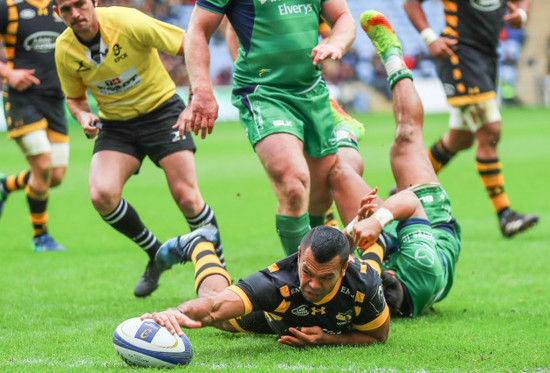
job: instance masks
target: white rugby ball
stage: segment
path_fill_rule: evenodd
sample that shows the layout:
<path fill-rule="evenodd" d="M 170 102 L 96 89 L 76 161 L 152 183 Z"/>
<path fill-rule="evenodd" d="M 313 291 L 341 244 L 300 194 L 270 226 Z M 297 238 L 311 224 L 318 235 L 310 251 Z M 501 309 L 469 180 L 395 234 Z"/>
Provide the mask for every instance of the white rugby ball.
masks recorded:
<path fill-rule="evenodd" d="M 122 322 L 115 330 L 113 336 L 113 344 L 120 357 L 129 365 L 134 365 L 150 367 L 174 367 L 178 365 L 186 365 L 190 363 L 193 353 L 191 343 L 185 334 L 181 337 L 176 334 L 172 335 L 166 328 L 159 325 L 151 319 L 140 320 L 139 316 Z"/>

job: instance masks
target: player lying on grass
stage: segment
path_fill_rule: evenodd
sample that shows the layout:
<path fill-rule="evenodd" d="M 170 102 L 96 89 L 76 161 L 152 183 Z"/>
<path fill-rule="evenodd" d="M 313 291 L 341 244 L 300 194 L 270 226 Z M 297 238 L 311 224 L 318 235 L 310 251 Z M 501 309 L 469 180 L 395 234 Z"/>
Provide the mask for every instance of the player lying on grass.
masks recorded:
<path fill-rule="evenodd" d="M 363 345 L 386 341 L 388 335 L 390 318 L 382 290 L 382 284 L 377 272 L 365 263 L 350 255 L 349 242 L 339 229 L 322 225 L 314 228 L 305 235 L 297 252 L 274 264 L 241 280 L 236 285 L 231 285 L 231 278 L 216 256 L 214 247 L 218 239 L 217 229 L 210 224 L 186 235 L 173 238 L 165 243 L 158 252 L 157 261 L 165 266 L 192 261 L 195 266 L 195 287 L 199 297 L 162 312 L 142 315 L 142 319 L 151 318 L 171 332 L 181 334 L 181 326 L 188 328 L 212 326 L 226 331 L 279 334 L 279 342 L 296 347 L 333 344 L 352 345 Z"/>
<path fill-rule="evenodd" d="M 369 216 L 348 229 L 359 248 L 367 248 L 361 257 L 381 272 L 386 300 L 392 314 L 410 317 L 417 315 L 445 297 L 453 284 L 455 266 L 460 253 L 460 226 L 452 216 L 449 197 L 441 185 L 425 152 L 422 134 L 423 112 L 421 102 L 403 62 L 400 43 L 386 18 L 378 12 L 371 11 L 361 14 L 361 25 L 373 42 L 388 72 L 388 79 L 393 92 L 393 105 L 396 122 L 396 132 L 390 153 L 390 161 L 398 192 L 380 205 L 374 198 L 374 193 L 370 193 L 363 199 L 359 217 Z M 396 228 L 397 245 L 384 245 L 385 251 L 369 247 L 378 239 L 383 227 L 394 220 L 399 221 Z"/>

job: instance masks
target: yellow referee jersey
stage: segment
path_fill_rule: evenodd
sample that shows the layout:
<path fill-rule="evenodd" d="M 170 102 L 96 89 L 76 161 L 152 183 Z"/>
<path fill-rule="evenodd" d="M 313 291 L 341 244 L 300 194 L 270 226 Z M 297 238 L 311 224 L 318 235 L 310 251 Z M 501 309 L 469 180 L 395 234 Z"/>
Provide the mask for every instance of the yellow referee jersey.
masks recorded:
<path fill-rule="evenodd" d="M 97 101 L 100 117 L 109 120 L 126 120 L 152 111 L 175 94 L 176 87 L 163 65 L 156 49 L 172 55 L 177 55 L 183 41 L 184 31 L 177 27 L 157 20 L 135 9 L 120 7 L 96 8 L 98 16 L 101 39 L 101 52 L 106 52 L 99 64 L 92 59 L 90 50 L 77 39 L 72 29 L 68 28 L 56 39 L 55 56 L 58 73 L 63 91 L 68 98 L 83 98 L 88 88 Z"/>

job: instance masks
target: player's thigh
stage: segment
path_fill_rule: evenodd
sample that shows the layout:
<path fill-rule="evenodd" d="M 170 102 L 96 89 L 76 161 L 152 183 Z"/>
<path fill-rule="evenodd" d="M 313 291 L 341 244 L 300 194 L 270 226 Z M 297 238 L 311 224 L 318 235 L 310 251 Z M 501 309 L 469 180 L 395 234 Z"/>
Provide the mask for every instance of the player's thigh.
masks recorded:
<path fill-rule="evenodd" d="M 305 140 L 304 136 L 305 124 L 299 113 L 296 109 L 296 102 L 299 98 L 281 89 L 271 87 L 255 86 L 237 89 L 233 92 L 232 99 L 232 103 L 239 111 L 239 116 L 241 124 L 246 131 L 247 136 L 251 145 L 256 149 L 257 144 L 273 134 L 289 134 L 293 135 L 303 143 Z"/>
<path fill-rule="evenodd" d="M 309 173 L 307 164 L 303 154 L 303 144 L 298 138 L 291 134 L 285 133 L 274 133 L 264 138 L 255 145 L 255 150 L 271 181 L 276 184 L 287 182 L 297 178 L 309 186 Z"/>
<path fill-rule="evenodd" d="M 138 171 L 142 162 L 134 156 L 122 152 L 110 150 L 102 150 L 95 153 L 92 157 L 89 173 L 89 186 L 91 194 L 97 193 L 102 194 L 117 195 L 121 195 L 123 187 L 127 180 Z"/>

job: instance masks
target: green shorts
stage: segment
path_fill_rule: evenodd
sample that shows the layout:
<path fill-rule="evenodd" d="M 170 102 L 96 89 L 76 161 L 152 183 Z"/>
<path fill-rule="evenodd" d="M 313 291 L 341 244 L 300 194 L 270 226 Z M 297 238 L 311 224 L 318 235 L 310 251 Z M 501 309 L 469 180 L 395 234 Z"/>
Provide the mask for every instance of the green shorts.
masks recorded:
<path fill-rule="evenodd" d="M 400 223 L 396 229 L 400 250 L 393 254 L 383 265 L 383 270 L 392 270 L 405 286 L 412 302 L 412 310 L 408 316 L 415 316 L 444 298 L 448 293 L 453 283 L 455 266 L 459 256 L 461 231 L 460 224 L 451 216 L 451 206 L 449 198 L 442 186 L 428 186 L 417 190 L 412 189 L 421 201 L 430 222 L 421 218 L 410 218 Z"/>
<path fill-rule="evenodd" d="M 279 133 L 288 133 L 294 135 L 303 142 L 305 153 L 314 158 L 319 158 L 337 152 L 337 142 L 334 129 L 334 122 L 329 101 L 329 93 L 322 80 L 316 86 L 306 92 L 294 93 L 276 87 L 257 85 L 234 89 L 232 97 L 232 104 L 238 108 L 241 124 L 245 129 L 250 142 L 253 147 L 262 139 L 272 134 Z"/>

